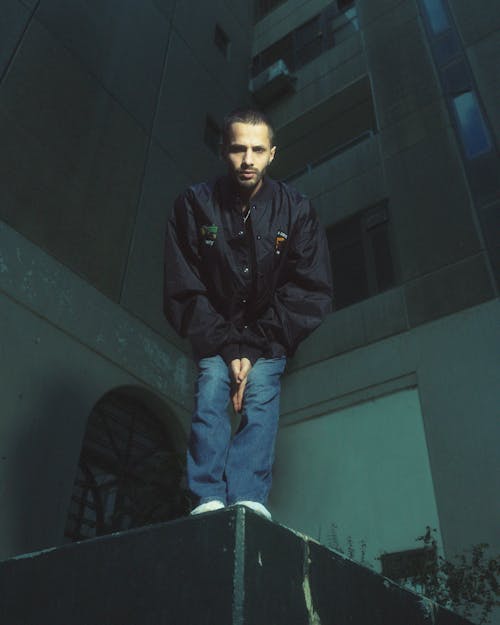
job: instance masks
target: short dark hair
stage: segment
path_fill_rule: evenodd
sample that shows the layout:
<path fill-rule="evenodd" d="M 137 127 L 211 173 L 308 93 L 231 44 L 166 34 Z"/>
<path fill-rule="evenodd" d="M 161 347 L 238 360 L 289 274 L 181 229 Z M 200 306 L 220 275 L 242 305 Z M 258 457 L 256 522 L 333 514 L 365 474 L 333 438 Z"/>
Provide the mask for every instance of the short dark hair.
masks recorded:
<path fill-rule="evenodd" d="M 274 129 L 268 117 L 262 112 L 256 109 L 250 108 L 239 108 L 234 110 L 225 117 L 223 122 L 222 137 L 222 148 L 224 149 L 227 145 L 229 141 L 230 128 L 232 124 L 237 122 L 256 125 L 259 124 L 264 124 L 268 127 L 271 146 L 273 145 L 274 135 L 275 134 Z"/>

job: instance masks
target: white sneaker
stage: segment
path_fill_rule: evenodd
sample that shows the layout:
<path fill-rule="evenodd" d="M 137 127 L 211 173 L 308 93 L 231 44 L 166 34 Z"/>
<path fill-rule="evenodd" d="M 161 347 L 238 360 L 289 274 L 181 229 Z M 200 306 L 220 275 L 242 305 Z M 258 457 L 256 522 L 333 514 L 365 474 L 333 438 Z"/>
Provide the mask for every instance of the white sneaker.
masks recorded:
<path fill-rule="evenodd" d="M 271 521 L 272 517 L 270 512 L 262 503 L 248 500 L 243 500 L 241 501 L 237 501 L 234 505 L 242 505 L 254 511 L 265 518 Z"/>
<path fill-rule="evenodd" d="M 202 514 L 202 513 L 214 511 L 225 508 L 224 503 L 219 500 L 211 500 L 206 502 L 199 505 L 192 510 L 190 514 L 193 515 Z"/>

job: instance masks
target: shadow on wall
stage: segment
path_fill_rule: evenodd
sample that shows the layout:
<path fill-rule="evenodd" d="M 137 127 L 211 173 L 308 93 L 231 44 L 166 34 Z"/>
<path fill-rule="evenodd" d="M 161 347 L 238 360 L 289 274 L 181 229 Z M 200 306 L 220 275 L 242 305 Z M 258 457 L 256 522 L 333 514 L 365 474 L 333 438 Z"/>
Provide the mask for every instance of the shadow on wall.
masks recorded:
<path fill-rule="evenodd" d="M 91 399 L 79 380 L 60 378 L 45 394 L 30 398 L 29 407 L 19 411 L 9 423 L 3 419 L 0 449 L 0 559 L 59 545 L 65 542 L 179 517 L 189 510 L 184 481 L 184 454 L 186 443 L 184 431 L 163 401 L 149 390 L 136 387 L 121 387 L 107 393 L 92 407 Z M 21 392 L 17 399 L 27 402 Z"/>
<path fill-rule="evenodd" d="M 79 380 L 61 378 L 55 383 L 51 378 L 51 386 L 47 385 L 47 391 L 29 396 L 27 391 L 20 392 L 17 397 L 21 409 L 11 412 L 11 418 L 2 414 L 3 432 L 1 443 L 0 494 L 2 503 L 0 509 L 0 557 L 6 557 L 60 544 L 71 480 L 67 477 L 73 475 L 80 448 L 88 406 L 88 398 Z M 35 389 L 40 385 L 35 381 L 33 385 Z"/>

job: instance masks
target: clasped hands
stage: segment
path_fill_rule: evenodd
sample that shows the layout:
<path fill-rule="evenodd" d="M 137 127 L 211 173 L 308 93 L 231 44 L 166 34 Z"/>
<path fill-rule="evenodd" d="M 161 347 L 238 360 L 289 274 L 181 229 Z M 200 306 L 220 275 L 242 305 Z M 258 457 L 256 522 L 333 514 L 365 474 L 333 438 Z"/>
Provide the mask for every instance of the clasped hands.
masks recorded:
<path fill-rule="evenodd" d="M 243 398 L 248 374 L 252 367 L 250 360 L 245 358 L 231 360 L 230 367 L 233 378 L 234 385 L 232 395 L 232 401 L 235 412 L 237 413 L 241 412 L 243 404 Z"/>

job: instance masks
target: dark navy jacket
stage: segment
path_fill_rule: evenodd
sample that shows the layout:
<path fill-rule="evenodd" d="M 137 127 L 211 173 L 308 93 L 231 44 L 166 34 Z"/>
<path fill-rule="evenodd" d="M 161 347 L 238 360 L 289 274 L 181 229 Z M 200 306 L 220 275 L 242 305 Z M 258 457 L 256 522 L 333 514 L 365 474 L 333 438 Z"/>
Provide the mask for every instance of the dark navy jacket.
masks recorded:
<path fill-rule="evenodd" d="M 167 318 L 179 334 L 190 339 L 195 359 L 220 354 L 228 364 L 235 358 L 248 357 L 253 364 L 258 357 L 292 356 L 300 342 L 316 328 L 331 309 L 332 286 L 329 255 L 325 233 L 309 200 L 288 185 L 264 177 L 261 189 L 250 201 L 250 214 L 245 224 L 237 188 L 227 175 L 209 183 L 202 183 L 190 187 L 177 198 L 166 228 L 164 282 L 164 310 Z"/>

